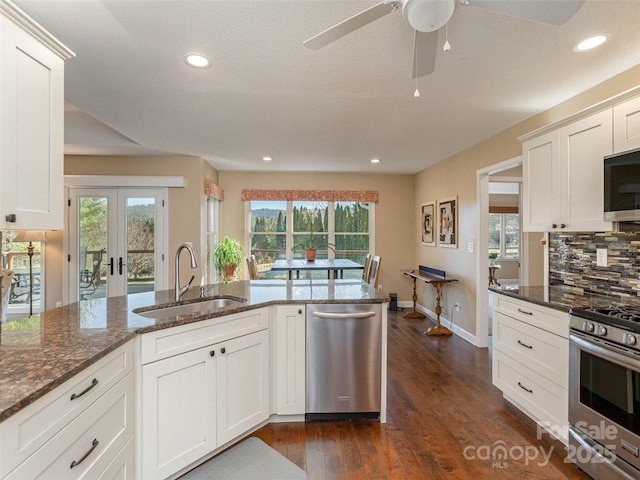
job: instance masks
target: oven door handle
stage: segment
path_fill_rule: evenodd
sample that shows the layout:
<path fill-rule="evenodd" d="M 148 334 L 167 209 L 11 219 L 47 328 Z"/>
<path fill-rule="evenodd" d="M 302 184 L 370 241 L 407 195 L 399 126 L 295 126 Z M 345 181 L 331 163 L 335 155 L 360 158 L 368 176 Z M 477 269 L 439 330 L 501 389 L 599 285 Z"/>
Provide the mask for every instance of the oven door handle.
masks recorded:
<path fill-rule="evenodd" d="M 570 343 L 574 344 L 582 350 L 593 354 L 617 364 L 623 367 L 634 369 L 640 372 L 640 359 L 611 350 L 613 349 L 606 348 L 596 342 L 587 340 L 575 333 L 570 333 L 569 336 Z"/>

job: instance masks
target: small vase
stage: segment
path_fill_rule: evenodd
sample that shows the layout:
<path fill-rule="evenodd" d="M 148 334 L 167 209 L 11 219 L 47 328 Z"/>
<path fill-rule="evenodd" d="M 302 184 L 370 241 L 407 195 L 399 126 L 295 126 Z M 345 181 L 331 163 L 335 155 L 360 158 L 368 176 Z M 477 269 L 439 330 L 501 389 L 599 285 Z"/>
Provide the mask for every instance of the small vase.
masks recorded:
<path fill-rule="evenodd" d="M 309 249 L 305 249 L 305 254 L 307 261 L 314 261 L 315 259 L 316 253 L 316 249 L 314 248 L 307 248 Z"/>
<path fill-rule="evenodd" d="M 229 280 L 234 279 L 236 272 L 236 265 L 234 264 L 226 264 L 222 266 L 222 276 L 224 280 Z"/>

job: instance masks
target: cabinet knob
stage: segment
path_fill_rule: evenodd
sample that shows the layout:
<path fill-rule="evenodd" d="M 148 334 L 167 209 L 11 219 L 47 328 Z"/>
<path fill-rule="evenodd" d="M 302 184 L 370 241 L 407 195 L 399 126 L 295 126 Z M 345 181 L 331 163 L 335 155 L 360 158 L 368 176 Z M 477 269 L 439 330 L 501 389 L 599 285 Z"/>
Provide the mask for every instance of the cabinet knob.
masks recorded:
<path fill-rule="evenodd" d="M 14 223 L 17 221 L 17 217 L 16 214 L 9 214 L 5 216 L 5 220 L 10 223 Z"/>
<path fill-rule="evenodd" d="M 225 347 L 222 347 L 221 349 L 221 353 L 224 354 L 226 351 Z"/>
<path fill-rule="evenodd" d="M 566 228 L 566 225 L 565 224 L 561 224 L 560 227 L 562 229 Z"/>
<path fill-rule="evenodd" d="M 215 356 L 215 350 L 211 350 L 210 352 L 210 356 L 213 357 Z"/>
<path fill-rule="evenodd" d="M 298 312 L 298 314 L 302 314 L 303 313 L 302 309 L 299 309 Z"/>
<path fill-rule="evenodd" d="M 555 224 L 552 224 L 552 228 L 555 229 L 557 228 L 557 224 L 553 223 Z"/>

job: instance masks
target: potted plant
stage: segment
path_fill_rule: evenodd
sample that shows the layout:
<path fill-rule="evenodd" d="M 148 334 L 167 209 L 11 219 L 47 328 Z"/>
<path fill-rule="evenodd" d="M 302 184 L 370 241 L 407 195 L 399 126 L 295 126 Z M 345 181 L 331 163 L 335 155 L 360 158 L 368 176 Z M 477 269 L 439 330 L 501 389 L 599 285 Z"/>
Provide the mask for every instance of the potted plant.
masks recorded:
<path fill-rule="evenodd" d="M 494 262 L 497 257 L 498 257 L 498 253 L 494 252 L 490 252 L 488 255 L 489 259 L 489 265 L 493 265 L 496 263 Z"/>
<path fill-rule="evenodd" d="M 297 243 L 293 245 L 293 250 L 304 250 L 307 261 L 311 261 L 315 260 L 316 253 L 317 249 L 320 249 L 325 247 L 335 252 L 334 245 L 330 243 L 326 242 L 322 242 L 314 241 L 313 230 L 313 219 L 312 212 L 307 212 L 307 215 L 306 215 L 310 233 L 306 240 L 307 241 Z"/>
<path fill-rule="evenodd" d="M 215 245 L 213 251 L 214 264 L 219 277 L 226 281 L 234 278 L 238 268 L 242 263 L 244 256 L 244 251 L 242 245 L 236 240 L 226 236 Z"/>

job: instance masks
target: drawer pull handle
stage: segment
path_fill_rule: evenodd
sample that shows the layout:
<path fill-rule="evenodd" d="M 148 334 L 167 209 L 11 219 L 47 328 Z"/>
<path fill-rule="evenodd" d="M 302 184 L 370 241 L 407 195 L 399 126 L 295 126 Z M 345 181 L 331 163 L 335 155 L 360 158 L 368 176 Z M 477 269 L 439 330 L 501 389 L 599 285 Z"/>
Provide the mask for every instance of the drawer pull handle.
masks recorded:
<path fill-rule="evenodd" d="M 95 449 L 98 445 L 99 443 L 97 439 L 94 439 L 91 448 L 77 461 L 75 460 L 71 463 L 70 468 L 71 469 L 81 464 Z"/>
<path fill-rule="evenodd" d="M 529 349 L 533 349 L 534 348 L 530 345 L 528 345 L 524 343 L 520 340 L 518 340 L 517 343 L 522 346 Z"/>
<path fill-rule="evenodd" d="M 532 390 L 525 387 L 520 383 L 522 382 L 517 382 L 518 386 L 529 393 L 533 393 L 533 391 Z"/>
<path fill-rule="evenodd" d="M 518 307 L 517 312 L 522 313 L 528 315 L 533 315 L 533 313 L 522 309 Z"/>
<path fill-rule="evenodd" d="M 92 381 L 91 385 L 78 394 L 74 393 L 71 395 L 70 400 L 73 400 L 82 396 L 88 392 L 92 389 L 99 383 L 97 379 L 95 377 Z"/>

